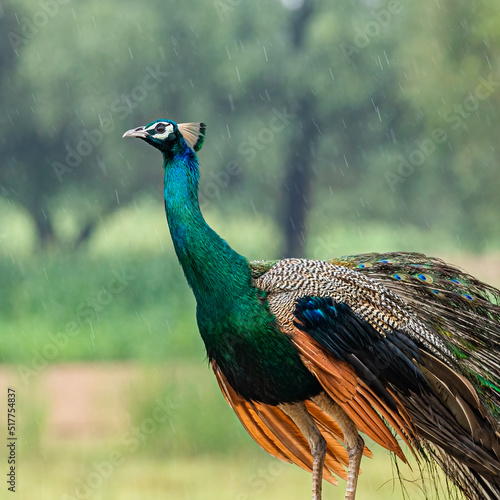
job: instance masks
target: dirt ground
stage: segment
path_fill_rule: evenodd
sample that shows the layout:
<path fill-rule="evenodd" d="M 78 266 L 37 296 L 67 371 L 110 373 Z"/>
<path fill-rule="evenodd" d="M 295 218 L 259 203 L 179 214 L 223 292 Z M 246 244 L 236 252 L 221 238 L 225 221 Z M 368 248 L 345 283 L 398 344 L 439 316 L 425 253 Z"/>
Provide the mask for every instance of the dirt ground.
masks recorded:
<path fill-rule="evenodd" d="M 30 415 L 23 415 L 23 409 L 27 408 L 32 412 L 34 407 L 41 409 L 43 432 L 46 438 L 60 440 L 86 440 L 94 438 L 112 437 L 120 434 L 130 424 L 127 406 L 130 400 L 128 396 L 133 387 L 139 383 L 140 368 L 131 363 L 73 363 L 51 365 L 31 379 L 29 384 L 24 384 L 15 366 L 0 367 L 0 387 L 12 387 L 16 389 L 19 408 L 19 418 L 23 420 Z"/>

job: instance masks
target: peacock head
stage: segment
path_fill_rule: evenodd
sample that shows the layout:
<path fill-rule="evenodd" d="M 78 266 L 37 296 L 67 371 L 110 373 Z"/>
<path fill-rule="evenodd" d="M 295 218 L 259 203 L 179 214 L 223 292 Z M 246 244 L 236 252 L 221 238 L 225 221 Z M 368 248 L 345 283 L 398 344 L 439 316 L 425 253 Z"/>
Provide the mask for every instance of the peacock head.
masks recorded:
<path fill-rule="evenodd" d="M 122 137 L 136 137 L 142 139 L 165 154 L 169 154 L 182 146 L 184 141 L 189 147 L 195 151 L 200 150 L 204 142 L 206 127 L 205 123 L 187 123 L 177 124 L 171 120 L 161 119 L 152 122 L 144 126 L 129 130 Z"/>

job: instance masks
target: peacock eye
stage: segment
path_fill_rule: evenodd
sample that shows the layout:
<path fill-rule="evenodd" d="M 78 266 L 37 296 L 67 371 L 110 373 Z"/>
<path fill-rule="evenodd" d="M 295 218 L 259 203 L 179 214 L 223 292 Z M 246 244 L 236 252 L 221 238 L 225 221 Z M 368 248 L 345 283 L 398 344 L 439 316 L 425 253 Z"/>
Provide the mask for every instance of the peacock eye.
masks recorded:
<path fill-rule="evenodd" d="M 161 133 L 165 132 L 166 127 L 164 123 L 160 123 L 156 125 L 155 130 L 156 132 Z"/>

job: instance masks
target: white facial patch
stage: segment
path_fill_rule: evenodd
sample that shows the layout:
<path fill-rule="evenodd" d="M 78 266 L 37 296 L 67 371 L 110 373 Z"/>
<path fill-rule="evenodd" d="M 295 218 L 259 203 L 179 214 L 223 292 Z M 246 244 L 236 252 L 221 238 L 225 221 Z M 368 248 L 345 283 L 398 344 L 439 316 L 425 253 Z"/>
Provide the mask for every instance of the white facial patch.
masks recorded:
<path fill-rule="evenodd" d="M 159 139 L 161 140 L 166 138 L 173 132 L 174 128 L 172 124 L 168 123 L 155 123 L 145 130 L 148 132 L 153 135 L 155 139 Z M 156 131 L 156 127 L 158 127 L 158 125 L 163 125 L 161 124 L 165 125 L 165 131 L 160 133 Z"/>

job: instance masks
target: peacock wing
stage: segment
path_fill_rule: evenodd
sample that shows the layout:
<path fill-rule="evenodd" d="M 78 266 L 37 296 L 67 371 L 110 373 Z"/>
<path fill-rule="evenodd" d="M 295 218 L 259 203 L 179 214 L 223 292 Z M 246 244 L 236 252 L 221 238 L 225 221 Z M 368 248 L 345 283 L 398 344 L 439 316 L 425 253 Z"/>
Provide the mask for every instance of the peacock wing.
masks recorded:
<path fill-rule="evenodd" d="M 409 394 L 426 381 L 413 361 L 418 355 L 416 346 L 396 331 L 382 336 L 372 325 L 355 314 L 346 303 L 334 303 L 331 297 L 305 296 L 296 302 L 293 338 L 294 343 L 300 351 L 303 362 L 316 377 L 329 395 L 343 408 L 359 429 L 385 448 L 393 452 L 406 462 L 404 455 L 386 422 L 394 429 L 413 451 L 419 444 L 415 428 L 399 393 Z"/>
<path fill-rule="evenodd" d="M 380 371 L 400 380 L 396 371 L 403 366 L 408 373 L 408 383 L 413 380 L 416 369 L 411 359 L 416 353 L 404 354 L 396 344 L 397 339 L 389 341 L 385 334 L 394 330 L 400 316 L 400 304 L 386 300 L 385 291 L 374 282 L 346 268 L 318 261 L 310 261 L 302 259 L 285 259 L 277 263 L 255 280 L 256 285 L 265 291 L 270 308 L 283 332 L 289 335 L 299 351 L 306 367 L 314 374 L 331 397 L 344 409 L 360 430 L 405 461 L 404 455 L 397 441 L 384 421 L 388 422 L 411 448 L 417 445 L 414 429 L 410 418 L 402 403 L 389 385 L 380 380 Z M 338 342 L 344 348 L 343 355 L 331 348 Z M 334 321 L 331 316 L 337 304 L 342 304 Z M 366 344 L 367 352 L 362 351 L 360 338 Z M 319 321 L 325 319 L 325 324 L 311 322 L 314 318 Z M 378 349 L 378 359 L 374 358 L 374 349 Z M 358 342 L 357 348 L 352 344 Z M 377 310 L 376 303 L 381 305 Z M 335 331 L 334 326 L 341 330 Z"/>

